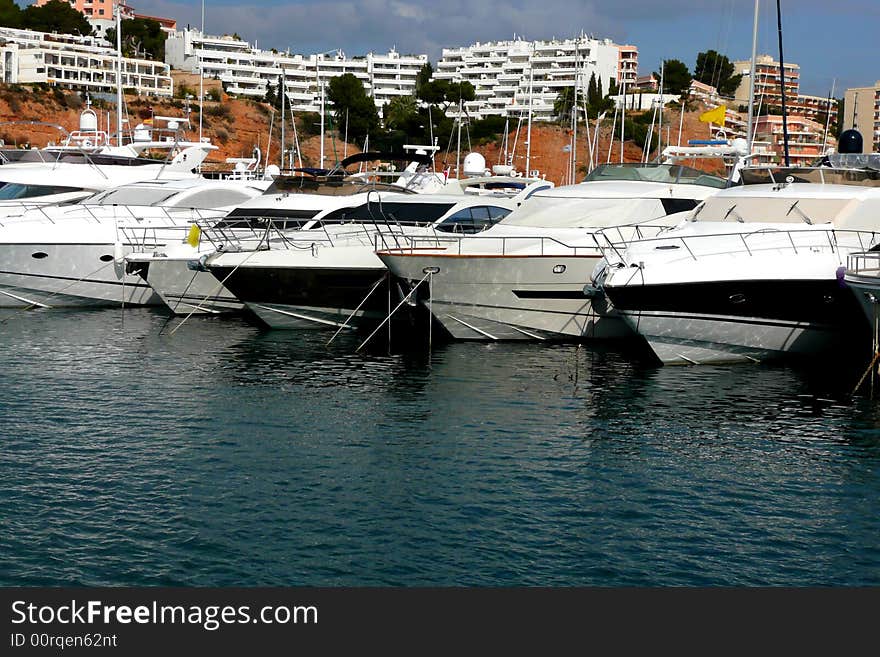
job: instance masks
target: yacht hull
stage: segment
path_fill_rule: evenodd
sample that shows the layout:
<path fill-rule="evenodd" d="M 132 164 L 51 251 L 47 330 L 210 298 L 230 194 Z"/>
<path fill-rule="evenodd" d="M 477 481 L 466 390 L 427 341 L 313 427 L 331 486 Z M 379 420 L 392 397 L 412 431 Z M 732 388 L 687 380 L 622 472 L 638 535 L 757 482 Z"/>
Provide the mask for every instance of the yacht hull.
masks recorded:
<path fill-rule="evenodd" d="M 161 300 L 140 276 L 125 273 L 125 262 L 111 243 L 83 244 L 17 244 L 0 244 L 0 307 L 17 308 L 48 306 L 96 307 L 126 305 L 160 305 Z"/>
<path fill-rule="evenodd" d="M 859 341 L 866 327 L 857 303 L 850 292 L 835 279 L 815 280 L 791 280 L 767 279 L 622 286 L 606 286 L 604 290 L 631 327 L 645 338 L 659 360 L 666 364 L 690 364 L 757 361 L 776 359 L 787 356 L 831 356 L 852 350 L 853 346 L 870 343 Z"/>
<path fill-rule="evenodd" d="M 245 306 L 230 291 L 209 272 L 190 269 L 188 260 L 171 258 L 153 257 L 155 258 L 129 259 L 129 270 L 139 274 L 151 287 L 173 314 L 185 315 L 196 314 L 211 315 L 225 313 L 241 312 Z"/>
<path fill-rule="evenodd" d="M 632 331 L 610 307 L 603 295 L 591 296 L 589 278 L 600 257 L 591 255 L 521 255 L 446 255 L 428 251 L 407 251 L 403 252 L 380 252 L 379 256 L 397 278 L 405 279 L 410 287 L 419 283 L 418 297 L 453 338 L 465 340 L 529 340 L 633 337 Z"/>
<path fill-rule="evenodd" d="M 371 290 L 386 277 L 386 269 L 377 258 L 374 266 L 342 267 L 314 266 L 240 267 L 208 264 L 210 271 L 216 280 L 226 281 L 226 287 L 269 327 L 277 329 L 306 328 L 321 329 L 338 328 L 344 324 L 355 329 L 366 323 L 378 323 L 387 316 L 389 303 L 387 287 L 381 285 L 367 298 Z"/>
<path fill-rule="evenodd" d="M 867 318 L 869 327 L 874 327 L 876 322 L 880 321 L 880 280 L 877 276 L 863 275 L 847 272 L 845 276 L 845 283 L 850 288 L 863 311 L 866 318 Z"/>

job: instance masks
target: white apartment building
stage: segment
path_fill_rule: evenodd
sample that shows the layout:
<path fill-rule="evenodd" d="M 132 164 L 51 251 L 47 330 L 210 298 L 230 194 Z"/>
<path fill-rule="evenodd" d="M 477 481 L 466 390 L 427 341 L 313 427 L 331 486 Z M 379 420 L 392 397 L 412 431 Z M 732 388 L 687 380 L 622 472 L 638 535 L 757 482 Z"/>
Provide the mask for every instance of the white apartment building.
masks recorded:
<path fill-rule="evenodd" d="M 3 82 L 13 84 L 45 83 L 77 91 L 113 93 L 117 83 L 117 55 L 116 50 L 100 45 L 100 39 L 62 34 L 53 34 L 8 28 L 0 28 L 0 78 Z M 163 63 L 144 59 L 122 58 L 122 86 L 127 89 L 134 89 L 137 93 L 158 96 L 171 96 L 174 91 L 169 66 Z"/>
<path fill-rule="evenodd" d="M 305 55 L 285 53 L 255 48 L 247 42 L 232 36 L 208 36 L 197 30 L 190 29 L 177 32 L 166 40 L 166 62 L 174 68 L 194 73 L 201 71 L 204 77 L 219 79 L 224 82 L 228 93 L 259 98 L 265 96 L 269 86 L 277 86 L 283 75 L 286 90 L 294 110 L 319 111 L 321 99 L 321 89 L 330 78 L 350 72 L 362 82 L 367 93 L 372 96 L 379 110 L 395 96 L 413 95 L 419 70 L 428 62 L 427 55 L 402 55 L 393 49 L 385 54 L 369 53 L 363 56 L 348 57 L 340 50 L 319 54 Z"/>
<path fill-rule="evenodd" d="M 634 84 L 637 76 L 637 48 L 633 46 L 620 46 L 607 39 L 600 40 L 583 35 L 565 40 L 527 41 L 517 38 L 512 40 L 473 44 L 469 46 L 444 49 L 433 76 L 435 80 L 468 81 L 475 87 L 476 99 L 466 103 L 467 116 L 480 118 L 490 115 L 519 116 L 531 106 L 533 120 L 550 120 L 554 118 L 553 104 L 562 88 L 577 86 L 585 90 L 593 74 L 600 83 L 604 94 L 608 92 L 612 82 Z M 457 114 L 457 110 L 450 108 L 450 115 Z"/>

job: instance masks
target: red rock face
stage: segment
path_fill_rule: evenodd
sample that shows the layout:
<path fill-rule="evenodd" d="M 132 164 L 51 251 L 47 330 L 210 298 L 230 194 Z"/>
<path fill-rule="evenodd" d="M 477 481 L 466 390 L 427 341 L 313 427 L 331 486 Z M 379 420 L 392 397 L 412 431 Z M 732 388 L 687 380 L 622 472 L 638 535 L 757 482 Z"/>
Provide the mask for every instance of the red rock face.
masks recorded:
<path fill-rule="evenodd" d="M 213 167 L 226 168 L 226 157 L 249 157 L 257 145 L 273 164 L 279 162 L 280 117 L 276 115 L 270 143 L 270 111 L 267 106 L 248 100 L 225 97 L 220 103 L 205 102 L 202 133 L 220 148 L 208 158 Z M 52 91 L 12 91 L 0 84 L 0 121 L 28 120 L 58 123 L 70 131 L 77 129 L 80 111 L 73 99 L 66 108 Z M 571 141 L 571 129 L 548 123 L 532 123 L 530 166 L 558 185 L 570 182 L 568 171 L 570 154 L 567 149 Z M 5 126 L 0 129 L 0 136 L 9 145 L 29 144 L 36 147 L 43 147 L 50 141 L 59 142 L 60 132 L 51 128 L 38 126 L 26 127 Z M 154 101 L 127 95 L 126 102 L 130 119 L 134 125 L 152 109 L 154 113 L 167 116 L 184 116 L 180 100 Z M 344 145 L 340 137 L 327 133 L 325 137 L 325 161 L 329 162 L 362 151 L 357 144 Z M 697 120 L 703 108 L 685 114 L 681 143 L 693 138 L 708 139 L 708 125 Z M 526 129 L 523 125 L 518 138 L 513 130 L 509 135 L 509 146 L 518 141 L 513 163 L 518 171 L 526 173 Z M 299 139 L 305 166 L 318 166 L 320 154 L 320 137 Z M 578 132 L 576 182 L 584 178 L 588 158 L 585 125 L 580 125 Z M 484 155 L 488 168 L 500 162 L 501 139 L 472 149 Z M 607 161 L 611 136 L 611 122 L 607 119 L 601 127 L 598 146 L 599 162 Z M 678 113 L 667 109 L 664 142 L 668 133 L 674 143 L 678 142 Z M 641 145 L 628 140 L 624 146 L 624 162 L 639 162 L 643 157 Z M 436 157 L 436 168 L 455 167 L 457 153 L 440 151 Z M 106 129 L 108 113 L 111 125 L 115 125 L 115 108 L 109 105 L 107 109 L 96 108 L 101 126 Z M 717 173 L 724 173 L 719 162 L 695 161 L 695 166 Z M 611 161 L 620 161 L 619 134 L 615 134 L 611 150 Z M 193 139 L 198 138 L 198 114 L 193 114 L 193 129 L 188 136 Z M 287 138 L 292 143 L 292 131 L 288 123 Z"/>

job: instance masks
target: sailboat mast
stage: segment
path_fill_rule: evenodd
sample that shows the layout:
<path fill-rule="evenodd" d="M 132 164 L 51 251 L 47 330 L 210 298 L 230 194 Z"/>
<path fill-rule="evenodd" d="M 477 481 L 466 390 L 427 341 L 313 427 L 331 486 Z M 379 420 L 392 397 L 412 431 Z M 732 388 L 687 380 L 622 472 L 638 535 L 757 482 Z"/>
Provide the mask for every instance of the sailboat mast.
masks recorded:
<path fill-rule="evenodd" d="M 661 60 L 660 74 L 661 72 L 659 89 L 660 93 L 659 105 L 658 128 L 658 142 L 657 149 L 658 159 L 662 152 L 663 136 L 663 132 L 664 86 L 665 82 L 664 77 L 665 72 L 664 67 L 664 62 Z M 653 129 L 652 131 L 650 139 L 653 140 Z M 651 149 L 651 145 L 649 142 L 649 153 Z"/>
<path fill-rule="evenodd" d="M 749 95 L 747 133 L 748 153 L 752 153 L 754 140 L 753 133 L 755 89 L 756 74 L 757 42 L 759 15 L 759 4 L 760 0 L 755 0 L 751 62 L 750 67 Z"/>
<path fill-rule="evenodd" d="M 825 154 L 827 150 L 828 135 L 830 126 L 832 99 L 834 95 L 836 87 L 836 78 L 832 81 L 832 86 L 827 100 L 826 111 L 826 120 L 824 134 L 822 153 Z"/>
<path fill-rule="evenodd" d="M 281 141 L 280 156 L 281 168 L 284 169 L 286 144 L 285 139 L 286 104 L 285 78 L 283 68 L 280 78 L 281 104 L 281 122 L 280 137 Z"/>
<path fill-rule="evenodd" d="M 121 19 L 121 6 L 117 4 L 116 11 L 116 26 L 117 48 L 117 119 L 116 123 L 117 133 L 117 141 L 119 146 L 123 145 L 122 121 L 123 101 L 122 71 L 123 72 L 122 54 Z"/>
<path fill-rule="evenodd" d="M 784 151 L 785 167 L 790 166 L 789 140 L 787 120 L 786 94 L 785 91 L 785 68 L 783 52 L 782 27 L 781 14 L 781 1 L 777 0 L 776 4 L 777 8 L 778 35 L 780 68 L 780 80 L 781 96 Z"/>
<path fill-rule="evenodd" d="M 320 85 L 321 89 L 320 118 L 320 168 L 324 169 L 324 162 L 325 158 L 324 153 L 324 117 L 325 93 L 324 86 L 321 84 L 319 68 L 319 62 L 320 56 L 316 56 L 316 76 L 318 85 Z"/>
<path fill-rule="evenodd" d="M 199 142 L 201 143 L 203 139 L 203 122 L 204 100 L 204 71 L 201 57 L 199 61 L 200 89 L 199 94 Z M 205 20 L 205 0 L 202 0 L 201 7 L 201 35 L 204 40 Z"/>
<path fill-rule="evenodd" d="M 622 83 L 622 92 L 621 96 L 622 100 L 621 111 L 620 140 L 620 163 L 624 163 L 624 149 L 625 141 L 624 143 L 625 132 L 626 88 L 626 82 L 625 79 Z"/>
<path fill-rule="evenodd" d="M 530 160 L 531 140 L 531 130 L 533 106 L 533 77 L 535 50 L 533 41 L 532 46 L 532 55 L 529 64 L 530 71 L 529 86 L 529 103 L 528 112 L 527 135 L 526 146 L 527 144 L 526 163 L 526 169 L 525 176 L 531 176 Z"/>
<path fill-rule="evenodd" d="M 575 44 L 575 81 L 572 106 L 572 128 L 571 151 L 570 181 L 573 185 L 576 176 L 577 146 L 577 123 L 578 101 L 578 88 L 580 83 L 579 50 L 579 39 Z"/>
<path fill-rule="evenodd" d="M 461 158 L 461 123 L 462 105 L 461 90 L 460 95 L 458 113 L 457 122 L 458 120 L 457 145 L 456 176 L 460 180 L 462 179 L 460 166 Z"/>

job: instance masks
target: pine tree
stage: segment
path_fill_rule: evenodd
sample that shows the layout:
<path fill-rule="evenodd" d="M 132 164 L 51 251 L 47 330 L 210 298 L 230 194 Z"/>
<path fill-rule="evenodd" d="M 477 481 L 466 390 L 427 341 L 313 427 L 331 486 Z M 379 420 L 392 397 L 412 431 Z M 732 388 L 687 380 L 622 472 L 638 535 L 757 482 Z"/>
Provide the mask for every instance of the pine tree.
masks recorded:
<path fill-rule="evenodd" d="M 589 105 L 592 106 L 596 105 L 601 99 L 601 97 L 599 94 L 599 88 L 596 79 L 595 72 L 592 72 L 588 87 L 587 99 Z"/>

